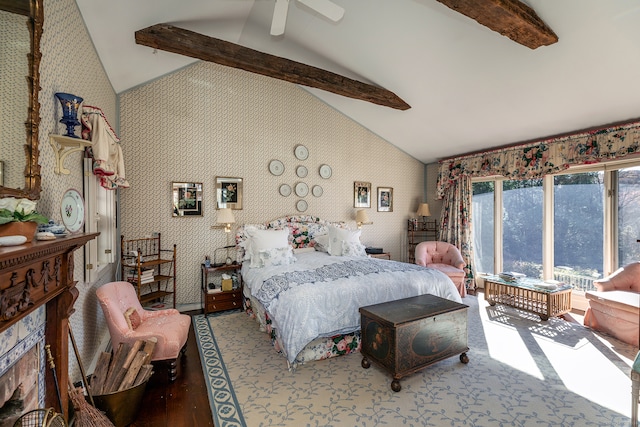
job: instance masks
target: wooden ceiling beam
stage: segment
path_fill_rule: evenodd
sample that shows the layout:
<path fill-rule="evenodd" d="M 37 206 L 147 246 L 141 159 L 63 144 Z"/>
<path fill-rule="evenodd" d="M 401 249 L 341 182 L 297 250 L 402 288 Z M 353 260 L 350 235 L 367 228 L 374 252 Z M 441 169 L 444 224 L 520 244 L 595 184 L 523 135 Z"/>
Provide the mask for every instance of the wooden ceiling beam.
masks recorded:
<path fill-rule="evenodd" d="M 166 24 L 157 24 L 135 32 L 136 43 L 157 49 L 182 55 L 235 68 L 305 86 L 317 88 L 344 96 L 405 111 L 411 107 L 395 94 L 383 88 L 367 84 L 324 70 L 287 59 L 264 53 L 232 43 Z"/>
<path fill-rule="evenodd" d="M 538 16 L 533 9 L 517 0 L 436 0 L 453 10 L 475 20 L 480 24 L 509 38 L 516 42 L 532 49 L 558 42 L 558 36 Z"/>

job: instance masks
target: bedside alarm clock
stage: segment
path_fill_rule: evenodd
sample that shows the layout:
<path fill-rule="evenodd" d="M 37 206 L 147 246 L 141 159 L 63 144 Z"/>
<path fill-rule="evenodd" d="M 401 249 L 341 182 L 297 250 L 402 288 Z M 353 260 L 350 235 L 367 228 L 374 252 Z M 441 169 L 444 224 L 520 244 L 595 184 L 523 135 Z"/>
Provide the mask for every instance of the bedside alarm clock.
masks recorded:
<path fill-rule="evenodd" d="M 227 257 L 225 262 L 227 266 L 228 265 L 230 265 L 234 262 L 233 261 L 231 257 Z"/>

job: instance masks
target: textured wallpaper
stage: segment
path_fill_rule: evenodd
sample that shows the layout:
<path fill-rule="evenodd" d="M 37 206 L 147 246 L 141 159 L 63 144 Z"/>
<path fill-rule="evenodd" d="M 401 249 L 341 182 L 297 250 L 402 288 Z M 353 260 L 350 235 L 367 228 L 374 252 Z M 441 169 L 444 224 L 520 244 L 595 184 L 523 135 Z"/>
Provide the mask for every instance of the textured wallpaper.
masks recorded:
<path fill-rule="evenodd" d="M 122 232 L 126 238 L 143 237 L 159 231 L 165 248 L 177 243 L 177 301 L 179 305 L 200 303 L 200 264 L 206 255 L 213 256 L 215 249 L 226 245 L 231 237 L 219 229 L 210 229 L 216 222 L 215 176 L 244 178 L 243 210 L 234 210 L 236 224 L 263 222 L 295 213 L 297 200 L 304 199 L 309 206 L 305 213 L 331 220 L 344 220 L 355 228 L 354 181 L 369 181 L 372 186 L 372 204 L 367 213 L 374 224 L 363 227 L 362 240 L 365 245 L 382 247 L 397 260 L 406 260 L 406 219 L 416 210 L 424 191 L 424 165 L 352 121 L 293 84 L 209 63 L 199 63 L 120 95 L 122 145 L 125 159 L 126 175 L 132 187 L 121 192 Z M 203 182 L 203 217 L 172 217 L 171 183 L 173 182 Z M 282 183 L 293 187 L 299 182 L 305 182 L 310 190 L 317 184 L 323 188 L 322 196 L 281 196 L 277 190 Z M 375 194 L 378 186 L 394 188 L 394 212 L 377 212 Z M 279 159 L 285 168 L 283 175 L 275 176 L 268 171 L 269 161 Z M 295 159 L 294 148 L 299 144 L 306 146 L 310 155 L 303 161 Z M 323 163 L 332 167 L 331 179 L 322 179 L 317 171 Z M 300 165 L 307 167 L 308 175 L 303 178 L 296 177 L 296 168 Z"/>
<path fill-rule="evenodd" d="M 82 155 L 78 153 L 70 155 L 64 165 L 72 171 L 70 175 L 58 175 L 53 172 L 55 157 L 47 135 L 52 133 L 63 134 L 67 128 L 58 121 L 62 116 L 60 102 L 53 96 L 57 92 L 66 92 L 82 97 L 85 103 L 101 107 L 113 125 L 117 125 L 116 106 L 116 97 L 93 47 L 76 4 L 73 0 L 44 0 L 44 27 L 41 47 L 42 55 L 40 84 L 42 89 L 39 96 L 41 121 L 39 138 L 40 146 L 40 160 L 43 188 L 37 209 L 56 221 L 61 222 L 60 206 L 63 193 L 70 188 L 76 188 L 83 194 Z M 80 294 L 74 306 L 75 311 L 71 318 L 71 325 L 87 370 L 94 356 L 103 349 L 98 346 L 108 334 L 102 313 L 95 296 L 95 289 L 101 284 L 113 279 L 112 271 L 107 272 L 100 282 L 92 285 L 83 283 L 84 273 L 84 260 L 83 249 L 75 252 L 74 278 L 79 281 L 77 288 Z M 70 351 L 70 372 L 73 380 L 81 379 L 75 355 Z M 81 130 L 77 126 L 76 135 Z"/>

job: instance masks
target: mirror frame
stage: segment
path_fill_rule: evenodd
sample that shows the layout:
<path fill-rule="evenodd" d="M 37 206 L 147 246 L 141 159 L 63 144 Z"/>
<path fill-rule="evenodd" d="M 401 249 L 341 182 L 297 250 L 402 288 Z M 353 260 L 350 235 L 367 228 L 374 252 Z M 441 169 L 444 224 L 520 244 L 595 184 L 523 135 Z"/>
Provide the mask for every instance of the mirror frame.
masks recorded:
<path fill-rule="evenodd" d="M 40 89 L 40 77 L 39 68 L 42 55 L 40 49 L 40 45 L 44 19 L 43 0 L 28 0 L 10 1 L 0 0 L 0 9 L 28 16 L 27 23 L 31 38 L 31 51 L 28 57 L 29 73 L 27 77 L 29 90 L 29 106 L 27 120 L 25 124 L 26 136 L 25 153 L 26 163 L 24 171 L 25 184 L 23 189 L 0 186 L 0 197 L 10 197 L 27 198 L 33 200 L 39 200 L 41 189 L 41 178 L 39 160 L 39 137 L 40 115 L 40 105 L 38 97 Z"/>

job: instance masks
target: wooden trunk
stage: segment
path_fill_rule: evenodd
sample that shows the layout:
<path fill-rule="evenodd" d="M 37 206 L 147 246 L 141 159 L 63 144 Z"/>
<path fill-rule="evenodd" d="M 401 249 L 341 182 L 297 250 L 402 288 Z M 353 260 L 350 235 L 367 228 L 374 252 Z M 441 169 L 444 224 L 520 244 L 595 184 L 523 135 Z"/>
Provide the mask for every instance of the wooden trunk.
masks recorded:
<path fill-rule="evenodd" d="M 369 368 L 369 359 L 379 364 L 391 373 L 393 377 L 391 387 L 395 392 L 400 390 L 399 379 L 434 363 L 458 354 L 462 363 L 467 363 L 467 305 L 462 304 L 432 295 L 423 295 L 360 308 L 361 318 L 362 350 L 363 358 L 362 367 Z"/>

